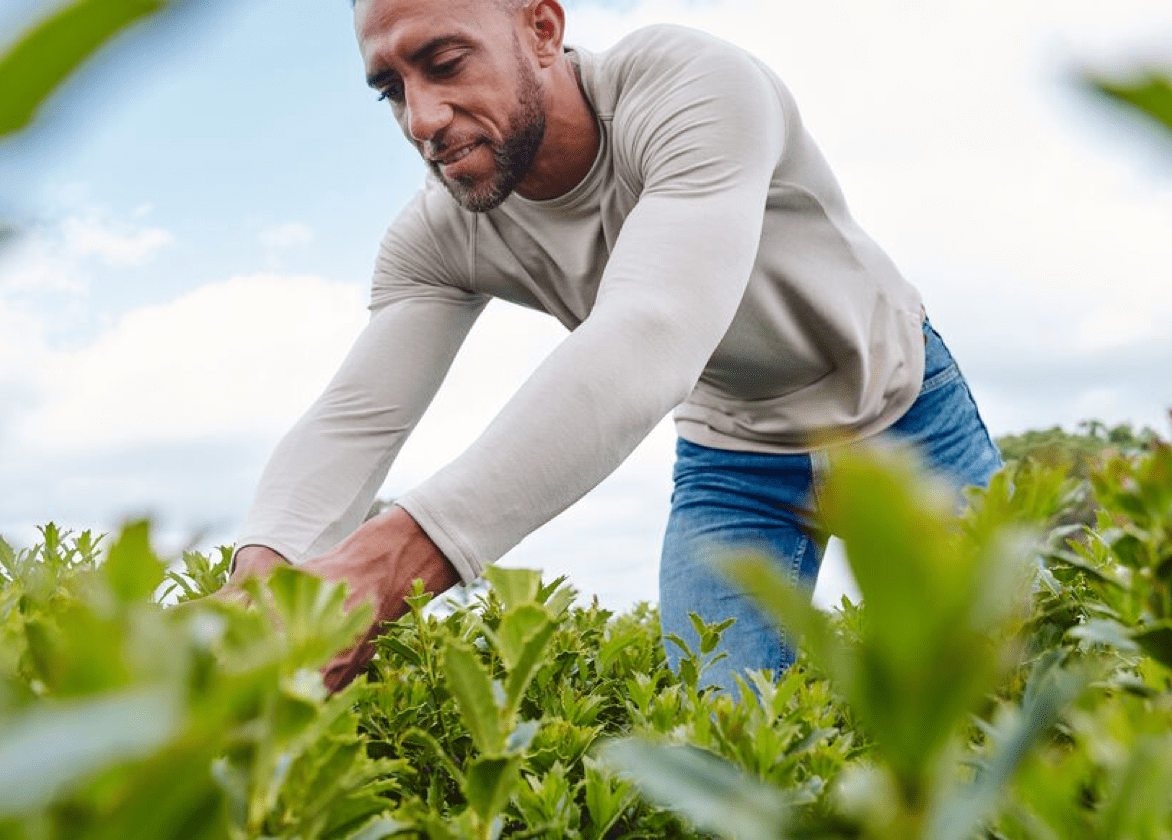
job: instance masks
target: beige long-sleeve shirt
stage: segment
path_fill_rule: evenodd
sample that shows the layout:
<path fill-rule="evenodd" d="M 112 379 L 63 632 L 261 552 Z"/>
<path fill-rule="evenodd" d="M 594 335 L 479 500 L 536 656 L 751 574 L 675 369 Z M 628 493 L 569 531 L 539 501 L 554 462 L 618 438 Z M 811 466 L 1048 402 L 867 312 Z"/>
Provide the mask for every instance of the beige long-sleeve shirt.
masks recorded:
<path fill-rule="evenodd" d="M 804 452 L 823 439 L 860 439 L 885 429 L 913 403 L 924 371 L 920 296 L 851 216 L 830 169 L 803 125 L 791 95 L 772 71 L 750 55 L 709 35 L 677 27 L 657 26 L 633 34 L 605 53 L 569 51 L 601 130 L 601 147 L 589 175 L 567 195 L 537 203 L 514 194 L 495 210 L 479 215 L 462 210 L 440 185 L 430 181 L 390 227 L 382 243 L 374 274 L 370 321 L 328 388 L 276 448 L 237 543 L 267 545 L 295 562 L 323 553 L 360 524 L 399 449 L 432 398 L 470 327 L 491 297 L 551 313 L 571 331 L 467 451 L 398 500 L 468 581 L 522 539 L 585 494 L 616 468 L 664 415 L 674 410 L 679 435 L 704 446 L 767 452 Z"/>

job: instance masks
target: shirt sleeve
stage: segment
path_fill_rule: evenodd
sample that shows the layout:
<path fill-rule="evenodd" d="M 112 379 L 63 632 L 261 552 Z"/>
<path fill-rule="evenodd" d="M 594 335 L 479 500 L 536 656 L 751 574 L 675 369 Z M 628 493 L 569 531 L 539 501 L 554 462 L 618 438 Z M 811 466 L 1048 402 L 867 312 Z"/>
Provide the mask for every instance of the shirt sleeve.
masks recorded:
<path fill-rule="evenodd" d="M 664 50 L 633 78 L 614 117 L 614 141 L 638 169 L 644 187 L 615 244 L 592 313 L 542 364 L 468 450 L 421 485 L 397 500 L 420 524 L 466 580 L 474 576 L 531 532 L 581 497 L 614 470 L 657 423 L 689 394 L 736 313 L 755 261 L 769 184 L 784 144 L 785 118 L 777 91 L 750 55 L 707 39 L 681 50 Z"/>
<path fill-rule="evenodd" d="M 237 540 L 237 546 L 265 545 L 296 564 L 327 551 L 360 525 L 399 450 L 433 398 L 467 333 L 487 302 L 487 297 L 433 280 L 446 274 L 441 254 L 427 247 L 428 235 L 422 224 L 422 195 L 391 228 L 381 247 L 372 294 L 372 316 L 329 385 L 278 445 L 262 475 L 254 501 Z"/>

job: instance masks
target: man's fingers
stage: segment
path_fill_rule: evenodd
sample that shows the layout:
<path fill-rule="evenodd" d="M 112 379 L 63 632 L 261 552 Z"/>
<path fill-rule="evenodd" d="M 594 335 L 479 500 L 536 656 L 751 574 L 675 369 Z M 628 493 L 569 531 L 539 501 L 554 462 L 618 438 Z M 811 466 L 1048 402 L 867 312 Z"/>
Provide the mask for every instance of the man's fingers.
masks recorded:
<path fill-rule="evenodd" d="M 237 603 L 246 606 L 250 604 L 251 600 L 247 592 L 237 584 L 230 583 L 208 596 L 208 599 L 228 603 Z"/>

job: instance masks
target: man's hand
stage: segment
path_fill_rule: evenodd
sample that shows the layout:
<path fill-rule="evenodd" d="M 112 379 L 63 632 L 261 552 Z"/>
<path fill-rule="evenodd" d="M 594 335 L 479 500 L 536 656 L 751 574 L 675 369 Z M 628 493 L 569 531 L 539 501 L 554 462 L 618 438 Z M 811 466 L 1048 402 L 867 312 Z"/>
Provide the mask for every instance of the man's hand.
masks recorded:
<path fill-rule="evenodd" d="M 437 595 L 459 582 L 459 575 L 431 540 L 405 510 L 394 508 L 368 521 L 330 552 L 301 565 L 302 570 L 331 581 L 345 581 L 348 585 L 347 610 L 367 600 L 374 607 L 374 622 L 355 647 L 336 656 L 323 670 L 324 685 L 333 693 L 351 682 L 374 655 L 373 639 L 380 634 L 383 623 L 397 619 L 409 610 L 404 598 L 411 593 L 414 579 L 422 579 L 426 591 Z M 262 565 L 272 559 L 258 555 L 255 560 Z M 283 558 L 270 551 L 278 562 Z M 245 549 L 238 556 L 238 562 L 243 556 Z M 275 562 L 263 570 L 271 570 Z"/>
<path fill-rule="evenodd" d="M 208 597 L 228 602 L 248 603 L 249 597 L 243 588 L 244 581 L 254 577 L 265 579 L 275 567 L 289 563 L 282 555 L 267 547 L 258 545 L 247 545 L 237 551 L 228 582 L 218 591 Z"/>
<path fill-rule="evenodd" d="M 227 587 L 238 588 L 246 580 L 252 577 L 267 577 L 275 567 L 289 563 L 282 555 L 265 546 L 255 545 L 249 545 L 240 549 L 236 554 L 232 572 Z"/>

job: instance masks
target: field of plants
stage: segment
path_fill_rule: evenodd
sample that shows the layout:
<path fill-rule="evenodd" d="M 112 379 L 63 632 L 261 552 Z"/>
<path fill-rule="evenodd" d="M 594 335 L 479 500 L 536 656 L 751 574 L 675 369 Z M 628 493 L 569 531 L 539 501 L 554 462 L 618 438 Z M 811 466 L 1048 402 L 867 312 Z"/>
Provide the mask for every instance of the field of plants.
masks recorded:
<path fill-rule="evenodd" d="M 696 689 L 721 628 L 707 627 L 677 676 L 664 667 L 655 609 L 643 605 L 622 616 L 576 601 L 570 587 L 523 570 L 493 569 L 489 588 L 465 608 L 434 609 L 420 594 L 408 616 L 388 628 L 367 676 L 329 698 L 316 670 L 361 629 L 366 616 L 342 613 L 342 591 L 288 568 L 251 587 L 253 608 L 203 597 L 223 586 L 229 550 L 166 565 L 152 551 L 145 522 L 106 539 L 45 525 L 41 543 L 19 551 L 0 543 L 0 838 L 661 838 L 1165 838 L 1172 837 L 1172 448 L 1150 436 L 1092 426 L 1079 436 L 1056 431 L 1001 442 L 1018 460 L 957 519 L 948 498 L 895 453 L 838 462 L 828 488 L 828 525 L 841 535 L 863 599 L 830 615 L 812 609 L 756 557 L 728 558 L 727 567 L 803 642 L 800 663 L 777 681 L 751 674 L 738 700 Z"/>

